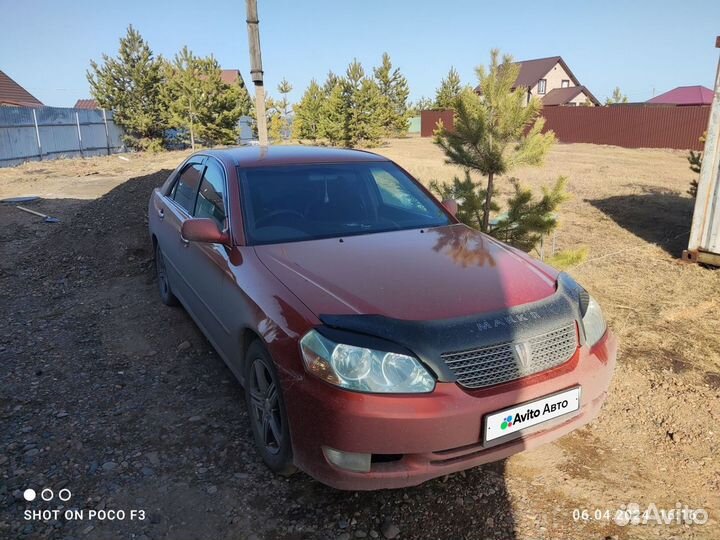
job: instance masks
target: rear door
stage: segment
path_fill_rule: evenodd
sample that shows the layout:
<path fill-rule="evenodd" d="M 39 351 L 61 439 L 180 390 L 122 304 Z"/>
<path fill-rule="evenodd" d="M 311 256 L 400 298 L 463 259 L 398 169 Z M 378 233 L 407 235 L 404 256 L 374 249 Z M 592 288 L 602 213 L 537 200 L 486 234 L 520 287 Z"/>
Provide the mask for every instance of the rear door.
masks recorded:
<path fill-rule="evenodd" d="M 182 223 L 192 216 L 205 167 L 205 158 L 200 156 L 190 160 L 179 173 L 175 181 L 171 186 L 169 192 L 158 198 L 155 208 L 160 223 L 157 229 L 158 242 L 164 254 L 168 275 L 173 291 L 189 310 L 194 311 L 195 299 L 187 278 L 187 267 L 191 262 L 188 256 L 188 243 L 182 239 L 181 232 Z"/>

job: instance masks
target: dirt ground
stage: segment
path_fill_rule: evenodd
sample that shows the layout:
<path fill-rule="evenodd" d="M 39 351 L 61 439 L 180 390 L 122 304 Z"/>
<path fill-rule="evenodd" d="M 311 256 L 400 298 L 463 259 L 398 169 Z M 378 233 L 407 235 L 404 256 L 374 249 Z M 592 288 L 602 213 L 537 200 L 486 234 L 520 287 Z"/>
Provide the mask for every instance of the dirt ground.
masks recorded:
<path fill-rule="evenodd" d="M 534 188 L 549 184 L 560 174 L 567 176 L 572 197 L 562 208 L 555 249 L 589 247 L 589 259 L 568 271 L 597 297 L 621 343 L 618 365 L 608 401 L 597 421 L 553 443 L 493 464 L 408 489 L 366 493 L 338 492 L 299 474 L 288 479 L 274 478 L 255 455 L 241 388 L 183 310 L 165 307 L 158 299 L 146 229 L 146 206 L 149 194 L 185 156 L 181 152 L 36 163 L 0 171 L 0 198 L 37 194 L 44 199 L 26 206 L 61 219 L 50 225 L 9 205 L 0 204 L 0 377 L 0 537 L 5 538 L 391 538 L 514 538 L 521 539 L 720 538 L 720 461 L 718 445 L 720 426 L 720 271 L 679 262 L 678 258 L 687 241 L 693 202 L 686 193 L 692 175 L 682 152 L 625 149 L 587 145 L 556 145 L 543 167 L 512 172 Z M 423 181 L 451 178 L 455 172 L 428 139 L 397 139 L 376 151 L 397 161 Z M 710 515 L 705 525 L 616 523 L 616 510 L 702 508 Z M 26 519 L 26 509 L 125 510 L 125 520 Z M 70 489 L 70 501 L 24 501 L 24 489 Z M 130 510 L 144 510 L 146 519 L 130 518 Z"/>

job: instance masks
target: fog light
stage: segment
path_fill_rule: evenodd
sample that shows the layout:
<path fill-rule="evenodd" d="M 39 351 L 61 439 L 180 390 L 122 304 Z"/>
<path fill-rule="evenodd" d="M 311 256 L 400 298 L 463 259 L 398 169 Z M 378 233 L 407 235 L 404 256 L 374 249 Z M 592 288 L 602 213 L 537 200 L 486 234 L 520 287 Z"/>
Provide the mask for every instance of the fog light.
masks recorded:
<path fill-rule="evenodd" d="M 330 462 L 340 468 L 355 472 L 369 472 L 371 465 L 371 454 L 367 453 L 358 453 L 346 452 L 323 446 L 322 449 L 325 456 Z"/>

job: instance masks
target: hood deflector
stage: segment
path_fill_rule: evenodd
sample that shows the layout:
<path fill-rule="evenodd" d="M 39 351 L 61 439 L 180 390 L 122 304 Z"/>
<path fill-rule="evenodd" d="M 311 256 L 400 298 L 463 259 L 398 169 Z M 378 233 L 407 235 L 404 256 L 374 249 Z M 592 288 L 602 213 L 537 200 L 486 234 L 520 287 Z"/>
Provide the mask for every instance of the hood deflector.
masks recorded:
<path fill-rule="evenodd" d="M 459 352 L 506 342 L 522 341 L 558 328 L 572 321 L 577 321 L 580 332 L 580 345 L 585 343 L 581 321 L 581 293 L 585 291 L 565 273 L 558 275 L 556 293 L 540 301 L 493 312 L 459 318 L 428 321 L 418 321 L 394 319 L 379 315 L 320 315 L 320 319 L 325 326 L 316 329 L 328 338 L 350 344 L 395 352 L 411 352 L 433 371 L 440 382 L 454 382 L 457 378 L 441 358 L 442 353 Z"/>

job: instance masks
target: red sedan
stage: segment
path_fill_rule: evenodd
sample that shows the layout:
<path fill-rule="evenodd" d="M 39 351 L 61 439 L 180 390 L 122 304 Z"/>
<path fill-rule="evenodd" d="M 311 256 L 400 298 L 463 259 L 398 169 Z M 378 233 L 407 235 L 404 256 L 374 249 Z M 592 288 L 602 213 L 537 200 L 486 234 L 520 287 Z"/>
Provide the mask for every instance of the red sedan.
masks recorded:
<path fill-rule="evenodd" d="M 456 221 L 454 201 L 439 202 L 417 181 L 392 161 L 369 152 L 305 147 L 248 148 L 203 151 L 189 157 L 150 198 L 149 221 L 161 300 L 170 306 L 179 300 L 245 388 L 248 411 L 258 452 L 271 470 L 284 475 L 298 467 L 323 483 L 342 489 L 372 489 L 407 486 L 504 457 L 554 439 L 589 422 L 598 413 L 606 395 L 615 364 L 617 344 L 596 301 L 570 277 Z"/>

